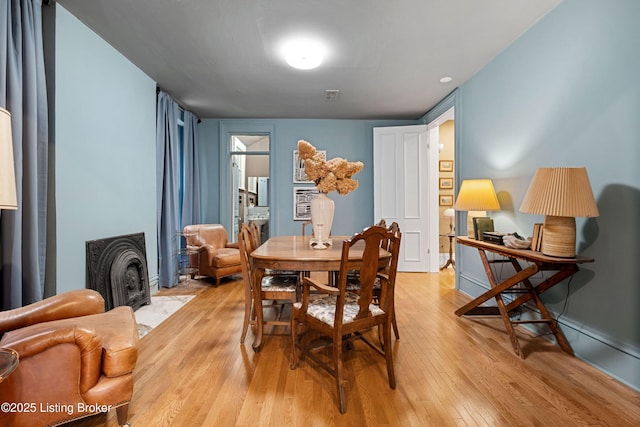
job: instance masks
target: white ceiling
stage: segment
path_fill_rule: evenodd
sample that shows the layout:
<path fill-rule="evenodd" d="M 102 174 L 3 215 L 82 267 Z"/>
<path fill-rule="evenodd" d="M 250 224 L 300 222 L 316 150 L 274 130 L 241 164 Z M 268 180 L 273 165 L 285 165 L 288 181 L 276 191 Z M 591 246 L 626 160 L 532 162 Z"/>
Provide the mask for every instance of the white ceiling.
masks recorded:
<path fill-rule="evenodd" d="M 458 86 L 462 84 L 558 4 L 562 0 L 90 0 L 57 0 L 57 2 L 92 29 L 143 71 L 182 105 L 202 118 L 342 118 L 365 119 L 417 119 Z M 277 47 L 283 37 L 295 31 L 310 32 L 323 38 L 329 45 L 330 53 L 318 69 L 304 71 L 291 69 L 278 54 Z M 337 100 L 326 101 L 325 90 L 340 90 Z M 451 76 L 453 81 L 446 84 L 438 82 L 442 76 Z"/>

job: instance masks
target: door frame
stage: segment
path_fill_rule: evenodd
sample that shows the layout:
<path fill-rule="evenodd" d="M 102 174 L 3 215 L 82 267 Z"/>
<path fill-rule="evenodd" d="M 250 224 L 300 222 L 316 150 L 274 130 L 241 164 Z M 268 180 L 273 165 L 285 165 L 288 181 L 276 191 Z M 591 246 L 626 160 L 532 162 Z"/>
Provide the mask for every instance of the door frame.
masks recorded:
<path fill-rule="evenodd" d="M 461 122 L 461 114 L 459 90 L 458 87 L 443 99 L 422 118 L 429 128 L 431 125 L 440 124 L 439 120 L 451 110 L 453 110 L 454 122 L 454 187 L 457 192 L 460 185 L 460 173 L 462 166 L 460 158 Z M 462 268 L 463 260 L 457 244 L 456 245 L 456 265 L 455 274 L 456 278 L 455 283 L 456 289 L 459 289 L 459 273 Z M 455 230 L 460 230 L 460 214 L 456 211 L 454 219 Z"/>
<path fill-rule="evenodd" d="M 274 164 L 276 151 L 274 142 L 276 137 L 275 124 L 269 121 L 262 121 L 258 120 L 249 122 L 245 121 L 226 120 L 220 122 L 219 133 L 219 193 L 220 197 L 218 218 L 220 224 L 224 226 L 228 234 L 233 230 L 233 210 L 228 208 L 234 201 L 231 187 L 232 183 L 231 152 L 230 141 L 231 135 L 268 135 L 270 139 L 269 150 L 269 172 L 270 178 L 268 191 L 270 200 L 276 200 L 277 194 L 277 186 L 276 177 L 272 172 L 275 166 Z M 273 204 L 270 208 L 270 215 L 277 216 L 277 205 Z M 273 235 L 278 231 L 273 229 L 273 221 L 269 221 L 269 235 Z M 228 236 L 230 241 L 234 241 L 233 236 Z"/>

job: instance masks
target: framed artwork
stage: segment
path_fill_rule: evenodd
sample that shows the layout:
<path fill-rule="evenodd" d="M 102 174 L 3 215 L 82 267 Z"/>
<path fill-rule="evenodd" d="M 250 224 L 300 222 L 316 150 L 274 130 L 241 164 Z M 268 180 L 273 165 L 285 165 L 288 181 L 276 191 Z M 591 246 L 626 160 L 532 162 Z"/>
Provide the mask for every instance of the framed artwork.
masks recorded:
<path fill-rule="evenodd" d="M 440 195 L 439 198 L 439 205 L 442 206 L 453 206 L 453 196 L 451 195 Z"/>
<path fill-rule="evenodd" d="M 315 186 L 311 187 L 293 187 L 293 220 L 307 220 L 311 219 L 311 201 L 319 192 L 317 188 Z"/>
<path fill-rule="evenodd" d="M 299 155 L 298 150 L 293 150 L 293 183 L 314 183 L 308 180 L 307 179 L 304 169 L 304 162 L 300 159 Z M 326 158 L 326 152 L 327 151 L 323 150 L 316 151 L 322 155 L 325 160 Z"/>
<path fill-rule="evenodd" d="M 453 189 L 453 178 L 439 178 L 439 188 L 442 189 Z"/>
<path fill-rule="evenodd" d="M 439 171 L 442 172 L 453 172 L 453 161 L 451 160 L 440 160 L 439 163 Z"/>

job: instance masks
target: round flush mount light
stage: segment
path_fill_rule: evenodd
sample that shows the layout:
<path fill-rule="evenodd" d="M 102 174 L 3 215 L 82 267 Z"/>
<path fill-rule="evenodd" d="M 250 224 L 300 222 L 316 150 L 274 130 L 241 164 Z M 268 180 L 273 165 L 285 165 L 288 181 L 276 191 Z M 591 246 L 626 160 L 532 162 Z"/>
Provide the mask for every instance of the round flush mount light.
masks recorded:
<path fill-rule="evenodd" d="M 298 37 L 290 39 L 283 43 L 282 48 L 283 55 L 287 63 L 292 67 L 297 69 L 306 70 L 317 68 L 322 62 L 326 53 L 326 49 L 322 43 L 316 39 L 305 37 Z"/>
<path fill-rule="evenodd" d="M 453 78 L 449 76 L 445 76 L 439 79 L 440 83 L 450 83 L 453 79 Z"/>

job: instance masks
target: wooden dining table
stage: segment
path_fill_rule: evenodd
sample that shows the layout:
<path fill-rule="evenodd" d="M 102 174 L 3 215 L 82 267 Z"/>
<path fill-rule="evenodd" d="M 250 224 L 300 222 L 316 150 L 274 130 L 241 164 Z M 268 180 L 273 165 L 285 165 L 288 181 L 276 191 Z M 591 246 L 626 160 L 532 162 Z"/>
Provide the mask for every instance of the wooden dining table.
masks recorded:
<path fill-rule="evenodd" d="M 250 254 L 250 259 L 254 276 L 254 283 L 261 283 L 266 270 L 282 270 L 302 272 L 336 272 L 340 270 L 343 241 L 351 238 L 353 236 L 332 236 L 333 245 L 326 249 L 313 249 L 310 245 L 311 236 L 295 235 L 291 236 L 278 236 L 270 238 Z M 253 294 L 257 325 L 262 325 L 262 300 L 260 296 L 260 290 L 257 286 Z M 364 240 L 354 245 L 350 252 L 350 260 L 357 261 L 362 259 L 364 251 Z M 263 336 L 262 326 L 256 327 L 256 333 L 252 348 L 257 351 L 261 348 Z M 388 262 L 391 254 L 384 249 L 380 249 L 380 263 Z"/>

